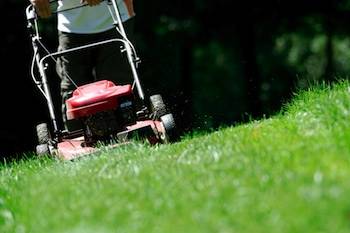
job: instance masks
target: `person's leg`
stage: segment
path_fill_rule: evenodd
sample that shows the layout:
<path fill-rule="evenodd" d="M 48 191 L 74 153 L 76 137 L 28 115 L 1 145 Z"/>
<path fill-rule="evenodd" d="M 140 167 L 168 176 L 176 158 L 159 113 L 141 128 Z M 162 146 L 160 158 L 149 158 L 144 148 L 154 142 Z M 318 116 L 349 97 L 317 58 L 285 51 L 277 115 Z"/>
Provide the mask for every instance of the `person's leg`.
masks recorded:
<path fill-rule="evenodd" d="M 133 81 L 132 73 L 127 58 L 126 53 L 121 53 L 120 49 L 121 43 L 112 43 L 102 46 L 96 50 L 96 78 L 99 80 L 106 79 L 112 81 L 117 84 L 131 84 Z M 110 30 L 97 35 L 100 40 L 104 40 L 114 38 L 121 38 L 115 29 Z M 133 41 L 133 31 L 134 19 L 130 19 L 124 23 L 125 30 L 130 41 Z"/>
<path fill-rule="evenodd" d="M 79 51 L 70 53 L 60 57 L 57 60 L 56 69 L 58 74 L 61 79 L 62 112 L 63 121 L 65 128 L 69 130 L 69 131 L 74 130 L 81 126 L 73 121 L 67 121 L 66 112 L 66 106 L 65 101 L 71 97 L 72 93 L 76 88 L 70 79 L 71 79 L 79 86 L 87 83 L 93 81 L 92 72 L 92 67 L 93 67 L 90 50 L 79 50 Z M 91 35 L 85 35 L 66 33 L 59 32 L 59 46 L 58 51 L 62 51 L 89 43 L 89 40 L 91 40 Z"/>

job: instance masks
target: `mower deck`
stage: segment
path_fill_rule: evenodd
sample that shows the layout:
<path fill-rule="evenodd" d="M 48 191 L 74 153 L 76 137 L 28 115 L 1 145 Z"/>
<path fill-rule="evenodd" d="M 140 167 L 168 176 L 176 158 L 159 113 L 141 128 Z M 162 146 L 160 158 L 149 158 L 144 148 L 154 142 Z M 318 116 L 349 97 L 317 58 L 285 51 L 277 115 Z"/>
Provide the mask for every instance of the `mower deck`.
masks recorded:
<path fill-rule="evenodd" d="M 84 137 L 82 136 L 77 138 L 71 139 L 64 139 L 62 142 L 58 143 L 56 153 L 52 153 L 55 154 L 59 159 L 66 160 L 72 160 L 82 156 L 85 155 L 93 153 L 97 151 L 97 149 L 93 147 L 84 147 L 83 145 L 84 141 Z"/>
<path fill-rule="evenodd" d="M 123 145 L 133 138 L 138 139 L 146 138 L 151 145 L 161 142 L 164 138 L 165 131 L 163 126 L 160 121 L 147 120 L 144 121 L 139 121 L 135 124 L 127 127 L 127 129 L 118 133 L 117 134 L 117 142 L 113 144 L 109 144 L 108 146 L 114 148 Z M 62 142 L 58 143 L 54 154 L 60 159 L 65 160 L 73 160 L 82 156 L 94 153 L 100 150 L 99 148 L 92 146 L 85 146 L 85 141 L 84 136 L 79 136 L 74 138 L 67 138 L 62 140 Z"/>

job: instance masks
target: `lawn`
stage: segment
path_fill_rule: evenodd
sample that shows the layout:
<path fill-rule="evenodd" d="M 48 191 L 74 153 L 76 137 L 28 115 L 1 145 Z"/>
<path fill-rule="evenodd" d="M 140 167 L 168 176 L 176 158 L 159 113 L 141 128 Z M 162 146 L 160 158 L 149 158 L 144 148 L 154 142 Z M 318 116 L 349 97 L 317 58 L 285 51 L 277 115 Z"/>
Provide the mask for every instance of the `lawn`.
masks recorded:
<path fill-rule="evenodd" d="M 252 233 L 339 232 L 350 232 L 350 84 L 346 81 L 332 86 L 322 85 L 300 93 L 274 117 L 231 127 L 226 127 L 207 134 L 196 134 L 184 137 L 180 142 L 169 145 L 150 146 L 146 144 L 136 143 L 114 149 L 104 148 L 101 152 L 73 161 L 63 161 L 47 158 L 32 158 L 0 166 L 0 232 L 57 233 L 73 233 L 152 232 L 166 233 L 179 232 L 247 232 Z"/>

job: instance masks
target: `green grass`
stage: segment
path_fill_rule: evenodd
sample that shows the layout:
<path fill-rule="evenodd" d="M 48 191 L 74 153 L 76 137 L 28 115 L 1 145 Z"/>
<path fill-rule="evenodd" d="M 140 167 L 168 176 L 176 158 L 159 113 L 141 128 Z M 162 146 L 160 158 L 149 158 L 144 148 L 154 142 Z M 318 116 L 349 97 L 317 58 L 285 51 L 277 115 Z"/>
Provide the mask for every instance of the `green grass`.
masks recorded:
<path fill-rule="evenodd" d="M 5 165 L 0 168 L 0 232 L 68 233 L 111 232 L 157 232 L 161 233 L 182 232 L 247 232 L 251 233 L 326 232 L 350 232 L 350 84 L 346 81 L 331 87 L 323 86 L 298 94 L 293 102 L 284 108 L 282 112 L 274 117 L 234 127 L 224 128 L 209 134 L 184 138 L 181 142 L 171 145 L 150 146 L 134 144 L 111 150 L 106 149 L 97 155 L 85 157 L 75 162 L 65 162 L 48 159 L 29 159 L 15 164 Z"/>

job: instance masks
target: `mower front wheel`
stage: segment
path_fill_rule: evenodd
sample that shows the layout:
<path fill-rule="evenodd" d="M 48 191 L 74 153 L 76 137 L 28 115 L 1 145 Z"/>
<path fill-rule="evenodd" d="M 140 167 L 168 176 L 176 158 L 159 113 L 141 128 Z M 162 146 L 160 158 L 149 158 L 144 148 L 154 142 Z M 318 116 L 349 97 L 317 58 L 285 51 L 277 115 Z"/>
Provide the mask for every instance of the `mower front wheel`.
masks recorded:
<path fill-rule="evenodd" d="M 179 135 L 177 130 L 175 121 L 173 115 L 174 114 L 169 113 L 167 114 L 160 117 L 160 118 L 164 128 L 163 141 L 166 143 L 170 143 L 175 142 L 179 139 Z"/>
<path fill-rule="evenodd" d="M 45 123 L 42 123 L 38 125 L 37 124 L 36 129 L 38 143 L 39 145 L 43 144 L 47 144 L 49 142 L 50 138 L 50 133 L 48 127 L 49 126 Z"/>
<path fill-rule="evenodd" d="M 168 113 L 168 110 L 165 104 L 161 95 L 159 94 L 154 95 L 150 96 L 150 100 L 151 110 L 154 115 L 155 120 L 156 119 L 160 119 L 160 118 Z"/>
<path fill-rule="evenodd" d="M 50 155 L 50 152 L 48 144 L 40 144 L 36 146 L 36 153 L 39 157 L 40 156 Z"/>

